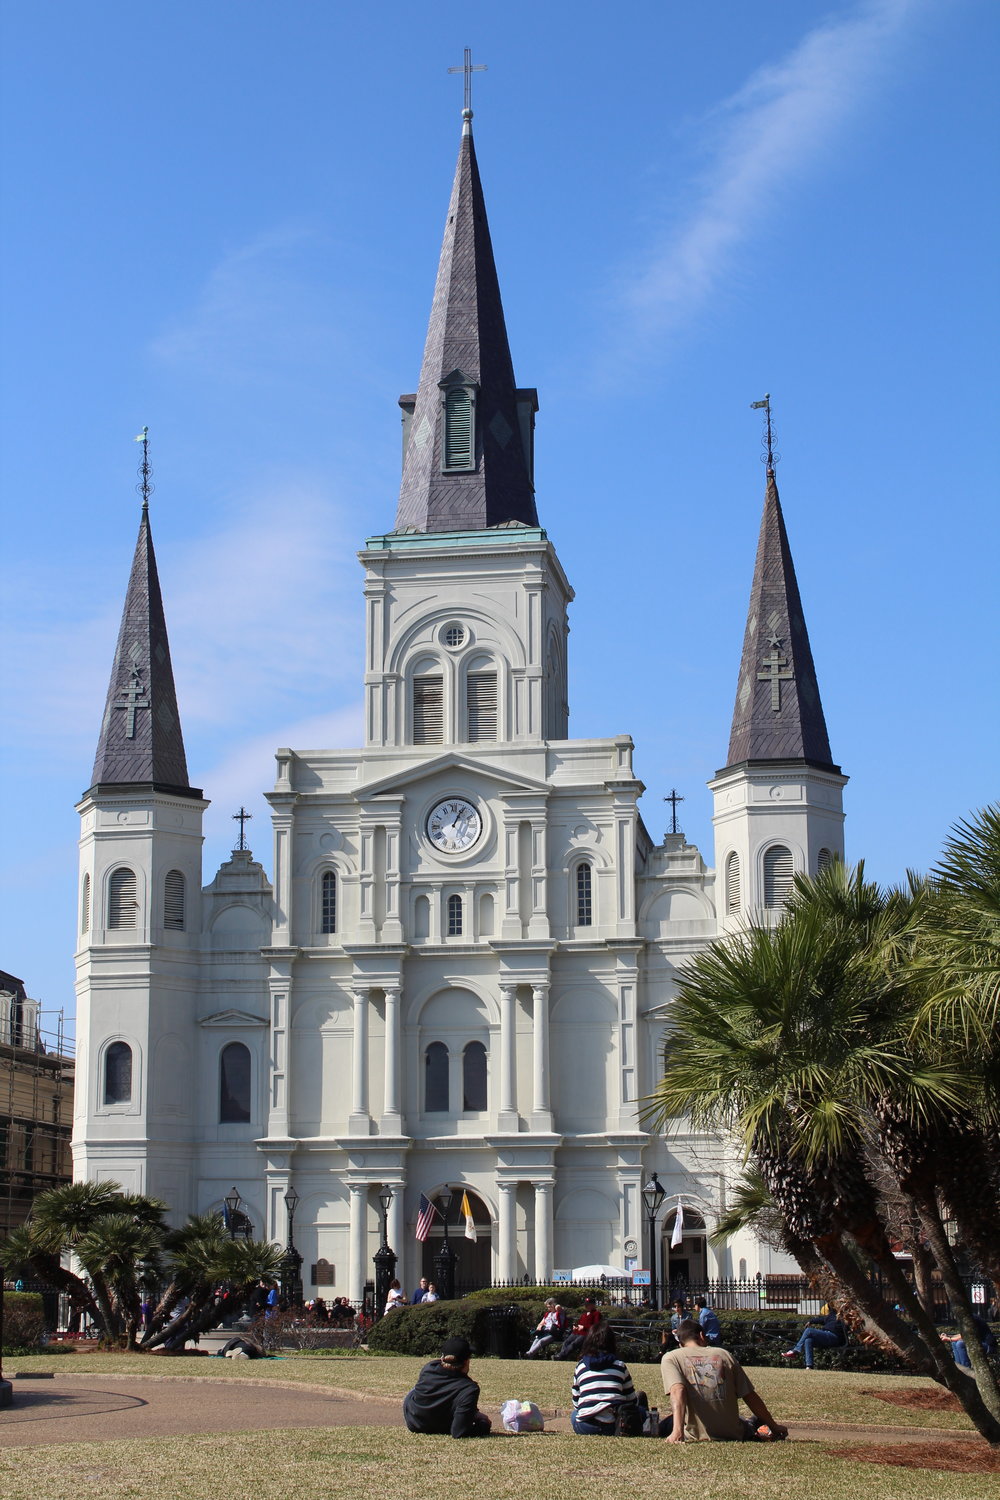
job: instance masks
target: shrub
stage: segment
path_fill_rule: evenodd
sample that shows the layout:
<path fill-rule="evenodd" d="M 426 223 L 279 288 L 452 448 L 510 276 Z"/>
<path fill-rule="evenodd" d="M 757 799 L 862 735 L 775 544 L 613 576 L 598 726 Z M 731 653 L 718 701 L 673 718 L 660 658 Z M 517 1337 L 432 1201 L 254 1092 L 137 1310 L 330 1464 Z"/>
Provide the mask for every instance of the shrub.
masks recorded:
<path fill-rule="evenodd" d="M 44 1326 L 43 1300 L 40 1294 L 27 1292 L 7 1292 L 4 1296 L 3 1352 L 9 1354 L 15 1351 L 36 1350 L 41 1344 Z"/>
<path fill-rule="evenodd" d="M 459 1300 L 399 1308 L 382 1318 L 368 1333 L 368 1348 L 373 1352 L 387 1352 L 432 1358 L 440 1354 L 442 1345 L 448 1338 L 462 1336 L 469 1340 L 475 1355 L 482 1356 L 489 1352 L 491 1337 L 490 1308 L 499 1306 L 513 1309 L 517 1315 L 517 1339 L 521 1348 L 526 1348 L 530 1333 L 542 1315 L 543 1301 L 536 1298 L 534 1303 L 509 1301 L 505 1292 L 486 1299 L 479 1294 Z"/>

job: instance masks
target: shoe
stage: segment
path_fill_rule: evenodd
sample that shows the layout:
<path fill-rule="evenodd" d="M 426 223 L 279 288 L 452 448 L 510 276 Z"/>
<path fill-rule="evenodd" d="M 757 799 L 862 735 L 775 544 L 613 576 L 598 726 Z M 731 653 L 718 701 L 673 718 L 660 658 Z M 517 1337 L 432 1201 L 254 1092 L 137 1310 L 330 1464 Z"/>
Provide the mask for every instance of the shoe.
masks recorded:
<path fill-rule="evenodd" d="M 782 1352 L 781 1357 L 784 1359 L 790 1359 L 798 1357 L 798 1351 L 793 1348 Z"/>

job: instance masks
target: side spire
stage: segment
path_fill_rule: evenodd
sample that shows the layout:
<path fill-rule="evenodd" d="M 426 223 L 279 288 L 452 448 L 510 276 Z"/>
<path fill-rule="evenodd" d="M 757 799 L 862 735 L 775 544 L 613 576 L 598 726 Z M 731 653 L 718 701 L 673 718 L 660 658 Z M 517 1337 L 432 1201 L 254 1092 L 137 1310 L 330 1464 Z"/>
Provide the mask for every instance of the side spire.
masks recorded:
<path fill-rule="evenodd" d="M 149 497 L 152 491 L 147 428 L 135 439 L 143 444 L 139 489 L 143 500 L 139 532 L 130 575 L 92 777 L 92 787 L 141 786 L 201 798 L 201 791 L 190 787 L 171 664 L 169 646 L 149 520 Z"/>
<path fill-rule="evenodd" d="M 752 406 L 765 409 L 766 491 L 729 746 L 728 765 L 766 761 L 804 761 L 823 769 L 840 771 L 832 762 L 829 740 L 797 582 L 775 478 L 770 396 Z"/>
<path fill-rule="evenodd" d="M 471 108 L 463 110 L 463 129 L 417 392 L 400 398 L 404 423 L 404 465 L 395 530 L 433 532 L 482 529 L 510 524 L 538 526 L 532 475 L 532 435 L 537 392 L 516 387 L 471 125 Z M 473 65 L 467 56 L 466 86 Z"/>

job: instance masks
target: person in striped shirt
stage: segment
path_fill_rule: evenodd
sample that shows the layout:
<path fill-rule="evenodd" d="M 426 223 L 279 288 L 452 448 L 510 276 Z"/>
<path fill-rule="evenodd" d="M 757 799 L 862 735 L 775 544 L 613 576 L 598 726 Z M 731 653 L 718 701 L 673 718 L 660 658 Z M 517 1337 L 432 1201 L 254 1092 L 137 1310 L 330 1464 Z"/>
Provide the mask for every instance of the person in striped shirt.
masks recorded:
<path fill-rule="evenodd" d="M 580 1361 L 575 1368 L 571 1391 L 573 1404 L 572 1425 L 574 1432 L 583 1435 L 614 1435 L 619 1407 L 635 1407 L 636 1395 L 628 1368 L 617 1356 L 617 1343 L 614 1330 L 603 1320 L 589 1330 L 583 1344 Z"/>

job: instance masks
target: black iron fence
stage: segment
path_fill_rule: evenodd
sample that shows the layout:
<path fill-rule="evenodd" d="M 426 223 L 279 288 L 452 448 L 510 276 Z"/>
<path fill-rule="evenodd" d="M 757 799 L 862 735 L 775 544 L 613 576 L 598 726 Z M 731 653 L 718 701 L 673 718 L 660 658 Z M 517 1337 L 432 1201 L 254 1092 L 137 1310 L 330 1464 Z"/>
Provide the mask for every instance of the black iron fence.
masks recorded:
<path fill-rule="evenodd" d="M 741 1279 L 735 1278 L 671 1282 L 658 1300 L 661 1308 L 667 1308 L 676 1297 L 683 1297 L 688 1306 L 700 1295 L 718 1312 L 767 1311 L 816 1316 L 825 1300 L 804 1275 L 774 1273 Z M 649 1289 L 633 1285 L 630 1278 L 603 1277 L 593 1280 L 577 1280 L 540 1284 L 529 1277 L 488 1282 L 456 1280 L 455 1297 L 487 1289 L 500 1293 L 513 1290 L 537 1290 L 540 1297 L 552 1295 L 562 1284 L 579 1292 L 592 1292 L 607 1304 L 638 1309 L 650 1307 Z M 963 1284 L 974 1308 L 987 1318 L 1000 1318 L 998 1291 L 986 1277 L 963 1277 Z M 950 1300 L 944 1285 L 936 1281 L 931 1285 L 935 1320 L 945 1324 L 954 1321 Z M 878 1270 L 870 1272 L 870 1281 L 886 1301 L 896 1301 L 895 1291 Z"/>

